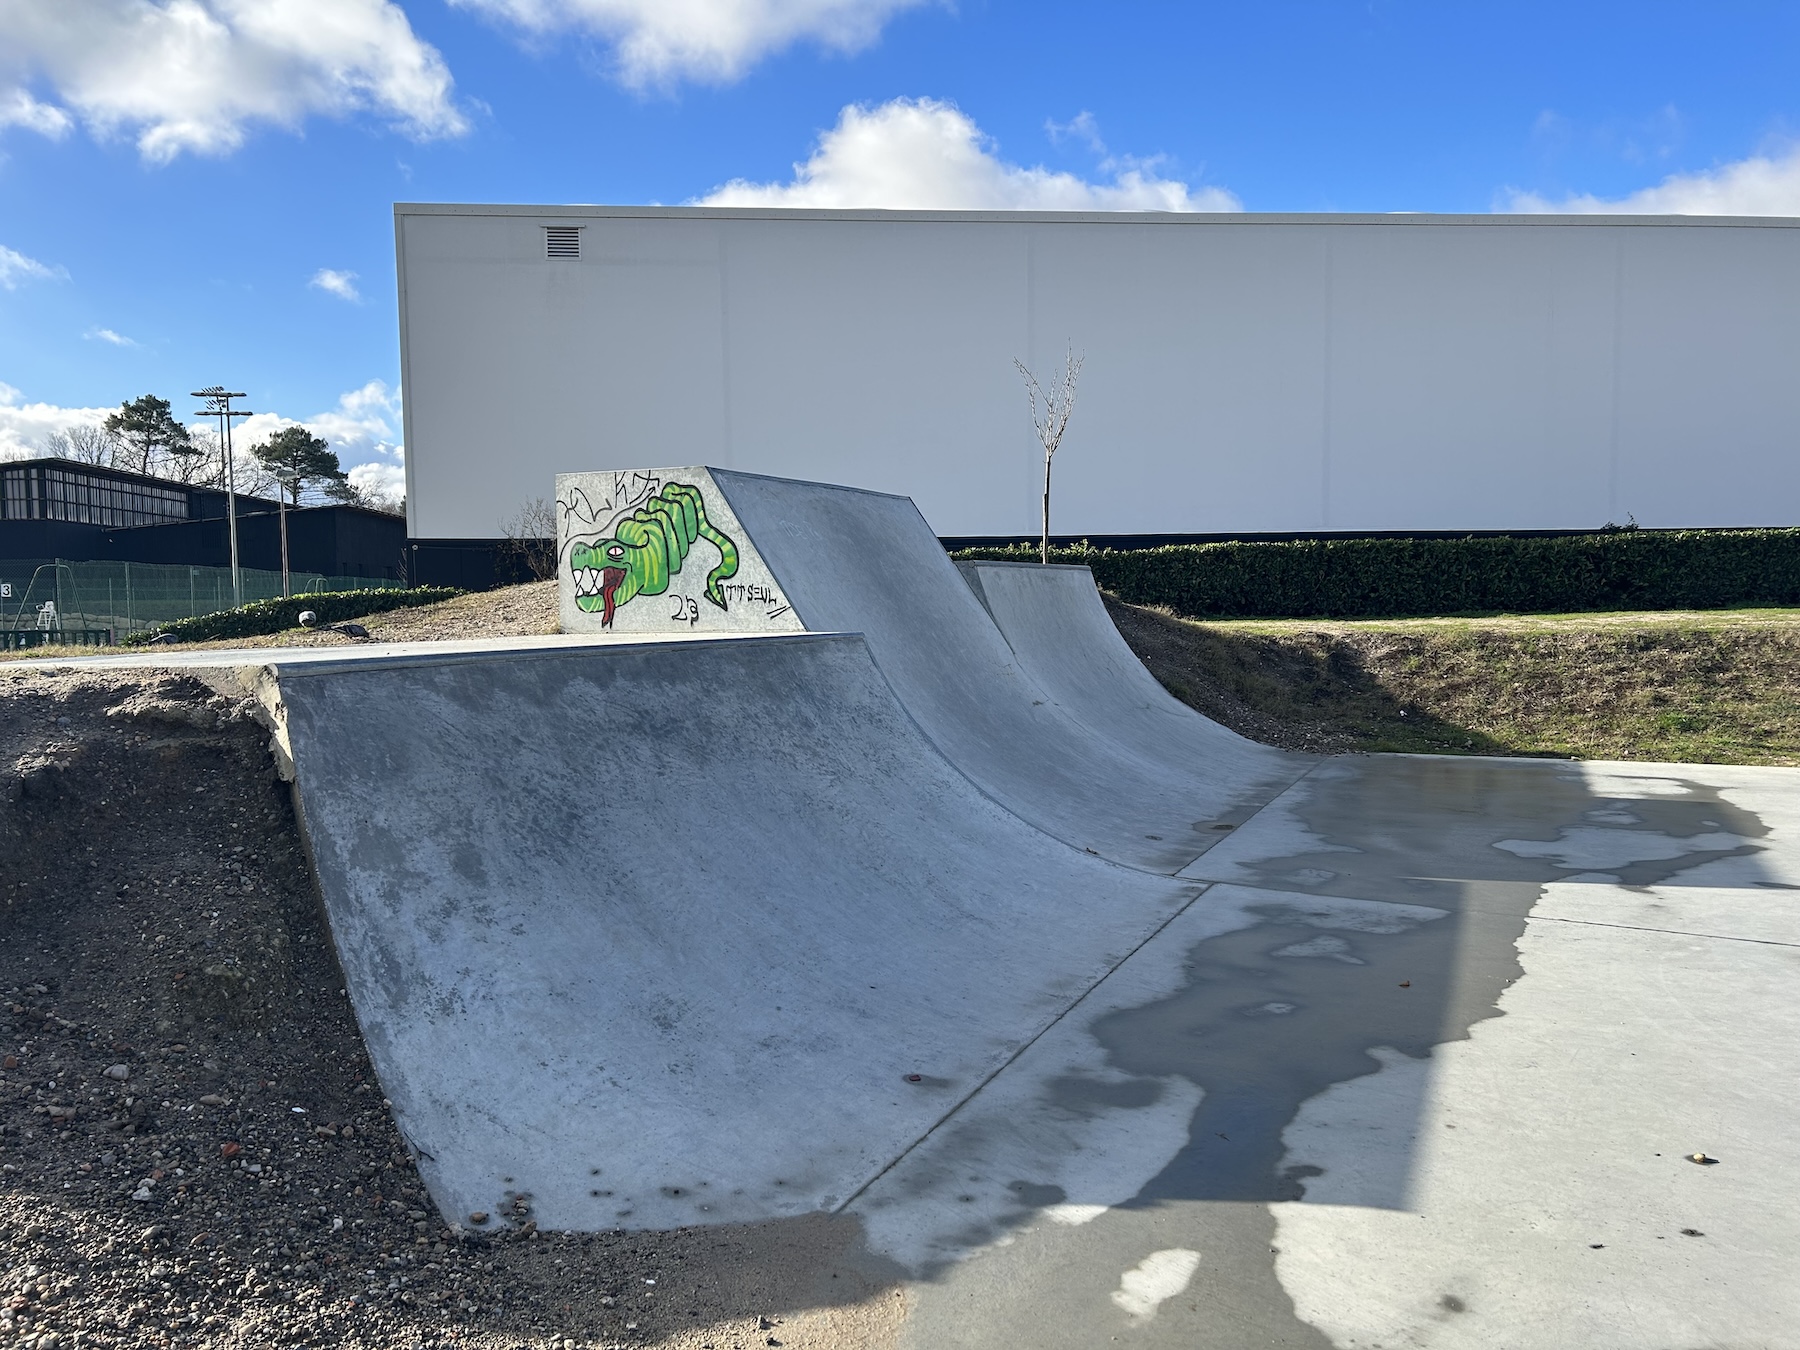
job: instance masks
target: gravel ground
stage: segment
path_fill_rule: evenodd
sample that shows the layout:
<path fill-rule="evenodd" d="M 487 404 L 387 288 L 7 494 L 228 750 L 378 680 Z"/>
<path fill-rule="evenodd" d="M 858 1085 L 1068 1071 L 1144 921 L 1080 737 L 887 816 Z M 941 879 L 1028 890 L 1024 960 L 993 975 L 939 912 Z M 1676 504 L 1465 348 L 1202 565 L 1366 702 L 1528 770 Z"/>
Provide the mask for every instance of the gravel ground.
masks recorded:
<path fill-rule="evenodd" d="M 559 631 L 556 583 L 552 580 L 467 595 L 435 605 L 392 611 L 357 620 L 368 630 L 372 641 L 426 641 L 553 634 Z M 180 650 L 253 647 L 340 646 L 358 641 L 337 633 L 296 629 L 257 638 L 182 644 Z"/>
<path fill-rule="evenodd" d="M 861 1253 L 856 1224 L 826 1217 L 760 1226 L 571 1236 L 537 1232 L 526 1197 L 502 1217 L 504 1232 L 477 1236 L 434 1210 L 380 1092 L 342 986 L 290 806 L 249 706 L 168 672 L 53 674 L 0 670 L 0 1147 L 0 1346 L 42 1350 L 82 1347 L 306 1345 L 528 1347 L 639 1345 L 706 1347 L 888 1345 L 905 1309 L 898 1283 Z M 513 623 L 542 611 L 539 587 L 505 599 Z"/>

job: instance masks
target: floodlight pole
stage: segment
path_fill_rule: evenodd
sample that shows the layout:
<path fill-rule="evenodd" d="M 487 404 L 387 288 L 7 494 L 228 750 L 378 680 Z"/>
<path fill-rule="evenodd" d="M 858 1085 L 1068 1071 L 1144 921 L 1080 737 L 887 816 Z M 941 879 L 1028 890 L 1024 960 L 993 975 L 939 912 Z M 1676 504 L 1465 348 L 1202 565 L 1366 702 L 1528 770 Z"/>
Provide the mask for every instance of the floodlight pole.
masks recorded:
<path fill-rule="evenodd" d="M 275 473 L 278 484 L 278 509 L 280 524 L 280 531 L 283 589 L 283 599 L 291 598 L 288 538 L 286 519 L 286 491 L 299 480 L 291 469 L 285 472 L 279 471 Z"/>
<path fill-rule="evenodd" d="M 220 421 L 223 462 L 223 478 L 227 499 L 230 560 L 235 606 L 239 607 L 243 604 L 235 501 L 234 470 L 231 431 L 231 419 L 252 416 L 250 411 L 233 411 L 230 406 L 231 400 L 246 397 L 245 393 L 227 391 L 221 386 L 213 386 L 199 391 L 192 391 L 192 397 L 208 399 L 211 406 L 200 410 L 196 415 L 218 417 Z"/>

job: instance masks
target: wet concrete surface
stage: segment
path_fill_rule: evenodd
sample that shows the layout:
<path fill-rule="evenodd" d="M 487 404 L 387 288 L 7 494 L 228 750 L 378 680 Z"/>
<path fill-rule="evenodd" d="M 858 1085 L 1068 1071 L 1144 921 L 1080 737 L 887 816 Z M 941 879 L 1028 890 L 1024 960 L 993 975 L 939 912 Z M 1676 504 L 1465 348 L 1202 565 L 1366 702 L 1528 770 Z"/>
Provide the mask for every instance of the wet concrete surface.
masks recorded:
<path fill-rule="evenodd" d="M 1183 873 L 1216 885 L 1001 1079 L 897 1167 L 870 1205 L 873 1238 L 920 1271 L 906 1343 L 921 1346 L 1149 1344 L 1207 1347 L 1339 1345 L 1318 1326 L 1318 1262 L 1283 1259 L 1280 1214 L 1306 1211 L 1309 1186 L 1409 1221 L 1432 1129 L 1456 1130 L 1432 1085 L 1445 1049 L 1505 1012 L 1510 990 L 1528 974 L 1519 952 L 1534 910 L 1554 888 L 1557 911 L 1533 935 L 1560 951 L 1615 924 L 1622 903 L 1652 932 L 1751 913 L 1790 941 L 1800 849 L 1746 801 L 1760 796 L 1790 808 L 1796 789 L 1782 772 L 1580 765 L 1555 762 L 1373 756 L 1326 763 Z M 1463 1294 L 1441 1290 L 1416 1311 L 1379 1310 L 1358 1324 L 1386 1324 L 1402 1345 L 1480 1337 Z M 1016 1200 L 931 1241 L 898 1241 L 896 1212 L 945 1202 L 948 1177 L 975 1211 L 1006 1182 Z M 1021 1117 L 1063 1121 L 1065 1155 L 1105 1149 L 1111 1157 L 1111 1194 L 1081 1193 Z M 1321 1115 L 1306 1138 L 1330 1140 L 1328 1169 L 1289 1136 L 1297 1118 L 1346 1092 L 1380 1097 L 1355 1138 Z M 1597 968 L 1585 1013 L 1598 1029 L 1639 971 Z M 1659 1256 L 1584 1298 L 1630 1306 Z M 1693 1053 L 1676 1039 L 1631 1054 L 1634 1072 Z M 1586 1031 L 1579 1018 L 1543 1033 L 1578 1058 Z M 1477 1207 L 1450 1225 L 1478 1254 L 1486 1215 Z M 1138 1185 L 1125 1195 L 1119 1153 L 1134 1148 Z M 1602 1111 L 1608 1063 L 1586 1066 Z M 1515 1344 L 1565 1344 L 1526 1325 Z M 1170 1112 L 1191 1102 L 1191 1115 L 1172 1133 Z M 1686 913 L 1684 886 L 1706 913 Z"/>
<path fill-rule="evenodd" d="M 1338 762 L 1297 797 L 1293 810 L 1308 838 L 1297 851 L 1259 859 L 1257 837 L 1250 831 L 1187 872 L 1251 872 L 1261 886 L 1422 907 L 1384 919 L 1289 899 L 1251 908 L 1263 922 L 1201 943 L 1189 956 L 1187 986 L 1167 1000 L 1099 1020 L 1092 1029 L 1117 1067 L 1148 1076 L 1182 1075 L 1206 1093 L 1186 1150 L 1140 1192 L 1137 1205 L 1169 1200 L 1289 1200 L 1303 1196 L 1303 1179 L 1278 1170 L 1282 1132 L 1301 1103 L 1336 1083 L 1379 1069 L 1369 1050 L 1379 1045 L 1424 1058 L 1438 1044 L 1466 1037 L 1474 1021 L 1497 1015 L 1500 995 L 1521 973 L 1515 947 L 1544 884 L 1609 868 L 1621 887 L 1667 884 L 1707 862 L 1760 856 L 1770 829 L 1756 816 L 1692 778 L 1659 778 L 1654 796 L 1597 796 L 1576 765 L 1385 755 Z M 1605 858 L 1558 856 L 1572 839 L 1613 847 Z"/>

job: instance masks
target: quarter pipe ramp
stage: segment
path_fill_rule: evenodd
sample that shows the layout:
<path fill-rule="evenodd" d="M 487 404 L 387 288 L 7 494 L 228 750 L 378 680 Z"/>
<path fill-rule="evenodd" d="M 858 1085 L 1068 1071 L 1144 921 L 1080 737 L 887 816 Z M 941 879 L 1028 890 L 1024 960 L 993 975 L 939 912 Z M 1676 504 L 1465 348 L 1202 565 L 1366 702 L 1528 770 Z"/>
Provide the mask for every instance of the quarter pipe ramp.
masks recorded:
<path fill-rule="evenodd" d="M 383 1086 L 447 1214 L 504 1213 L 522 1195 L 546 1228 L 667 1227 L 802 1213 L 844 1205 L 1199 893 L 1203 886 L 1114 865 L 1055 842 L 979 791 L 920 733 L 857 635 L 802 635 L 295 664 L 264 675 L 291 753 L 314 862 L 351 993 Z"/>
<path fill-rule="evenodd" d="M 1208 766 L 1233 777 L 1247 776 L 1267 761 L 1272 751 L 1202 716 L 1170 695 L 1124 642 L 1100 598 L 1091 571 L 1085 567 L 968 560 L 956 565 L 1002 634 L 1020 667 L 1064 709 L 1093 731 L 1174 772 L 1193 772 L 1196 766 Z"/>
<path fill-rule="evenodd" d="M 571 632 L 768 631 L 859 632 L 898 698 L 933 744 L 987 794 L 1022 818 L 1080 849 L 1144 870 L 1177 873 L 1220 838 L 1214 827 L 1241 820 L 1301 776 L 1314 760 L 1248 742 L 1189 713 L 1122 711 L 1096 685 L 1119 654 L 1055 648 L 1095 640 L 1091 616 L 1038 622 L 1030 650 L 1036 670 L 1023 665 L 908 498 L 703 467 L 560 476 L 556 484 L 563 523 L 563 621 Z M 632 566 L 646 534 L 655 537 L 655 567 Z M 1157 719 L 1174 726 L 1173 741 L 1156 743 Z M 632 592 L 640 573 L 661 590 Z M 728 538 L 731 552 L 707 538 L 707 528 Z M 608 549 L 618 555 L 616 573 L 604 570 Z"/>

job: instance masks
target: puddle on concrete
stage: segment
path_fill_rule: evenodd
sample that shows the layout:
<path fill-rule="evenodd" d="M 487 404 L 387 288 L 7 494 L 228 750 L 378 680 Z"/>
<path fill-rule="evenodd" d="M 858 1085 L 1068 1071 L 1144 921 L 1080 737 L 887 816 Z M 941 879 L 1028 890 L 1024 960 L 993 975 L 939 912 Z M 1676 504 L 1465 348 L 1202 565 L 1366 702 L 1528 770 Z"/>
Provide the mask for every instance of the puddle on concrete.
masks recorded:
<path fill-rule="evenodd" d="M 1380 1045 L 1422 1058 L 1437 1044 L 1466 1037 L 1473 1023 L 1497 1014 L 1500 995 L 1521 973 L 1515 947 L 1544 883 L 1604 872 L 1628 887 L 1663 884 L 1708 861 L 1758 854 L 1769 828 L 1708 786 L 1680 778 L 1644 778 L 1638 795 L 1597 797 L 1581 770 L 1561 765 L 1371 756 L 1315 778 L 1296 792 L 1290 811 L 1318 846 L 1254 861 L 1238 850 L 1234 877 L 1243 885 L 1246 869 L 1268 887 L 1430 908 L 1378 932 L 1351 913 L 1311 913 L 1289 901 L 1257 909 L 1264 923 L 1206 939 L 1189 952 L 1186 987 L 1155 1003 L 1103 1017 L 1091 1027 L 1113 1067 L 1133 1075 L 1186 1078 L 1205 1092 L 1185 1148 L 1132 1202 L 1143 1206 L 1171 1200 L 1281 1201 L 1302 1197 L 1305 1177 L 1281 1170 L 1282 1132 L 1303 1102 L 1335 1084 L 1379 1070 L 1369 1050 Z"/>
<path fill-rule="evenodd" d="M 1206 940 L 1189 953 L 1187 986 L 1163 1001 L 1100 1018 L 1091 1028 L 1115 1069 L 1152 1079 L 1178 1075 L 1198 1085 L 1205 1094 L 1192 1122 L 1189 1145 L 1131 1203 L 1141 1205 L 1170 1200 L 1276 1201 L 1300 1198 L 1299 1179 L 1280 1172 L 1281 1133 L 1304 1101 L 1333 1084 L 1378 1070 L 1369 1048 L 1386 1044 L 1414 1056 L 1425 1056 L 1442 1038 L 1460 932 L 1454 915 L 1425 908 L 1400 932 L 1324 931 L 1284 906 L 1255 907 L 1265 922 Z M 1510 900 L 1519 928 L 1538 888 L 1519 886 Z M 1518 969 L 1510 964 L 1493 971 L 1493 998 Z"/>

